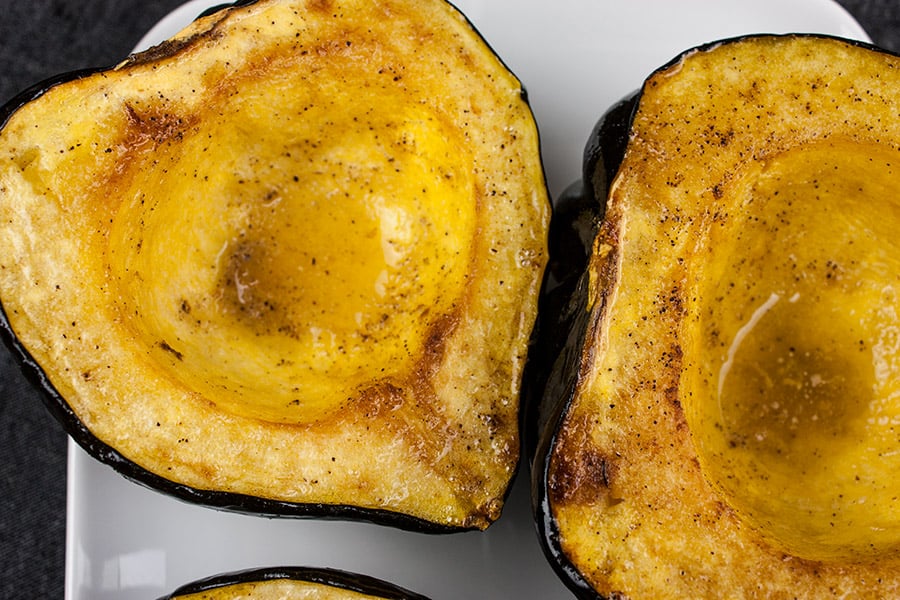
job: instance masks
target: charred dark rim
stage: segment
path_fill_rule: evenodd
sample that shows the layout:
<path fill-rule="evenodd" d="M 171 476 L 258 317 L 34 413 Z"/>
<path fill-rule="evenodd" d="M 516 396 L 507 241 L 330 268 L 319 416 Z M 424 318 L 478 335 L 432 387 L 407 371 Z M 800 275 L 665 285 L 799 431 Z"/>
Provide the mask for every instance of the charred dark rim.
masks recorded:
<path fill-rule="evenodd" d="M 229 512 L 267 517 L 287 517 L 366 522 L 424 534 L 447 534 L 480 530 L 477 526 L 445 525 L 410 515 L 387 510 L 338 504 L 298 503 L 214 490 L 201 489 L 174 482 L 147 470 L 99 439 L 85 426 L 47 376 L 38 362 L 17 338 L 0 297 L 0 340 L 9 349 L 25 378 L 39 392 L 45 406 L 66 432 L 86 453 L 132 482 L 188 503 Z M 23 90 L 0 107 L 0 134 L 16 111 L 57 86 L 114 69 L 116 65 L 80 69 L 51 76 Z M 157 61 L 193 43 L 205 34 L 201 34 L 171 45 L 165 42 L 129 56 L 122 65 L 139 64 Z M 449 0 L 442 0 L 460 15 L 476 37 L 497 59 L 503 68 L 515 77 L 521 89 L 520 97 L 534 120 L 539 144 L 540 134 L 524 85 L 464 13 Z M 237 0 L 233 2 L 215 5 L 201 12 L 194 20 L 211 16 L 219 12 L 255 4 L 261 0 Z M 504 501 L 508 499 L 517 477 L 521 475 L 522 453 L 520 447 L 520 456 L 503 495 Z M 547 191 L 546 174 L 541 160 L 542 184 Z M 520 410 L 519 421 L 523 418 Z"/>
<path fill-rule="evenodd" d="M 428 598 L 392 583 L 370 576 L 327 567 L 284 566 L 256 568 L 220 574 L 183 585 L 170 594 L 163 597 L 158 600 L 176 600 L 180 597 L 238 584 L 288 579 L 319 584 L 373 596 L 387 600 L 428 600 Z"/>
<path fill-rule="evenodd" d="M 532 468 L 532 508 L 540 544 L 553 569 L 575 596 L 584 600 L 605 600 L 603 596 L 594 589 L 562 549 L 559 529 L 550 504 L 549 476 L 550 456 L 558 441 L 558 431 L 574 400 L 580 376 L 578 359 L 584 351 L 584 335 L 592 324 L 586 315 L 580 319 L 567 319 L 561 314 L 543 314 L 539 313 L 539 323 L 545 328 L 566 328 L 559 334 L 569 339 L 556 356 L 550 356 L 551 367 L 545 362 L 538 368 L 560 370 L 558 385 L 544 380 L 545 387 L 531 392 L 540 398 L 540 411 L 533 409 L 532 419 L 539 412 L 550 416 L 535 434 L 537 438 L 529 452 Z M 806 33 L 789 33 L 779 34 L 760 33 L 723 38 L 687 49 L 650 73 L 639 90 L 613 105 L 603 114 L 590 134 L 584 150 L 582 180 L 575 183 L 565 194 L 575 194 L 574 202 L 582 206 L 594 206 L 599 212 L 596 219 L 602 222 L 606 194 L 624 158 L 630 130 L 648 81 L 656 75 L 673 67 L 691 54 L 708 51 L 726 44 L 757 39 L 784 38 L 811 38 L 837 41 L 851 46 L 899 57 L 900 53 L 890 51 L 868 42 L 828 34 Z M 587 313 L 587 297 L 586 282 L 580 281 L 565 301 L 555 303 L 557 310 L 580 310 Z M 551 264 L 562 250 L 552 244 L 549 251 Z M 587 270 L 582 267 L 581 279 L 587 278 Z M 544 287 L 542 298 L 549 291 L 557 291 Z"/>

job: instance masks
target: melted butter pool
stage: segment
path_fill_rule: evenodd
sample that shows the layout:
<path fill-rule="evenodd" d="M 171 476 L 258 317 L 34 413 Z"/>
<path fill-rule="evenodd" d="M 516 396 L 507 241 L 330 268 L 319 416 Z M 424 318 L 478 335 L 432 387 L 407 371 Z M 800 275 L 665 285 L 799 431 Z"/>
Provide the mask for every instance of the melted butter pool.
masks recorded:
<path fill-rule="evenodd" d="M 876 146 L 861 149 L 850 142 L 809 145 L 772 158 L 735 188 L 740 204 L 723 225 L 715 224 L 708 241 L 709 262 L 696 285 L 695 322 L 691 320 L 690 365 L 683 377 L 688 417 L 704 470 L 730 505 L 768 539 L 792 555 L 819 560 L 868 559 L 900 549 L 900 384 L 900 321 L 897 310 L 900 287 L 900 246 L 896 238 L 900 217 L 900 193 L 893 153 Z"/>
<path fill-rule="evenodd" d="M 358 94 L 351 109 L 337 110 L 317 86 L 299 86 L 286 93 L 277 72 L 269 72 L 265 78 L 247 83 L 240 94 L 219 99 L 203 127 L 153 151 L 158 168 L 135 173 L 111 229 L 108 253 L 119 313 L 160 373 L 228 412 L 245 417 L 289 425 L 316 422 L 343 408 L 361 391 L 380 382 L 404 382 L 415 373 L 428 351 L 428 340 L 438 339 L 464 300 L 478 215 L 472 160 L 452 123 L 424 106 L 411 106 L 398 87 Z"/>

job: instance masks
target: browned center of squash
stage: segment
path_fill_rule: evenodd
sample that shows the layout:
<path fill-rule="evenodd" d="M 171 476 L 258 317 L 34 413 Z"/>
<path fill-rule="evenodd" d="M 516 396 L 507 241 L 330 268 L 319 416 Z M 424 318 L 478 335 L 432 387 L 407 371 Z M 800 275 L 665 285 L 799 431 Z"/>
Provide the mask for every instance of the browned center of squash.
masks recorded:
<path fill-rule="evenodd" d="M 900 550 L 900 296 L 900 163 L 896 151 L 839 140 L 798 147 L 768 160 L 733 186 L 732 211 L 725 227 L 714 226 L 709 241 L 712 259 L 699 285 L 700 324 L 691 354 L 702 362 L 684 378 L 692 399 L 686 411 L 705 471 L 737 510 L 768 538 L 793 555 L 818 560 L 841 559 L 866 560 Z"/>
<path fill-rule="evenodd" d="M 115 220 L 109 242 L 111 267 L 117 287 L 119 309 L 162 372 L 226 411 L 270 421 L 298 424 L 313 421 L 346 403 L 357 391 L 381 381 L 402 381 L 415 370 L 431 327 L 456 309 L 464 292 L 477 216 L 473 174 L 457 129 L 389 87 L 370 91 L 355 85 L 352 98 L 341 99 L 314 85 L 285 90 L 278 72 L 267 71 L 265 77 L 242 83 L 241 94 L 214 100 L 196 128 L 154 150 L 154 167 L 136 171 Z"/>

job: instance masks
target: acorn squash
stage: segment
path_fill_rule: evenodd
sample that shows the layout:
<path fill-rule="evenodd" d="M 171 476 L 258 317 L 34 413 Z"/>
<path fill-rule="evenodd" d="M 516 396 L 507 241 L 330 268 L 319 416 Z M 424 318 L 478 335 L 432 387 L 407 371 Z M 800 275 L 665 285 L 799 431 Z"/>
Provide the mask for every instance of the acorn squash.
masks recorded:
<path fill-rule="evenodd" d="M 244 512 L 358 518 L 423 530 L 483 529 L 498 517 L 519 459 L 519 393 L 544 265 L 549 208 L 535 123 L 521 85 L 460 12 L 443 0 L 258 0 L 214 10 L 171 39 L 112 68 L 69 74 L 39 85 L 8 104 L 0 119 L 0 287 L 4 335 L 76 442 L 130 478 L 185 500 Z"/>
<path fill-rule="evenodd" d="M 900 315 L 900 58 L 865 44 L 814 35 L 758 36 L 721 41 L 690 50 L 648 77 L 635 99 L 622 103 L 595 133 L 625 131 L 624 143 L 594 139 L 588 144 L 584 205 L 594 205 L 595 231 L 584 269 L 559 313 L 541 315 L 541 328 L 568 327 L 544 393 L 546 423 L 534 461 L 534 507 L 545 551 L 562 578 L 579 596 L 589 598 L 883 598 L 900 596 Z"/>
<path fill-rule="evenodd" d="M 315 598 L 322 600 L 428 600 L 425 597 L 396 585 L 373 577 L 331 568 L 299 567 L 274 567 L 252 569 L 221 574 L 186 584 L 159 600 L 235 600 L 251 597 L 258 600 L 282 600 Z"/>

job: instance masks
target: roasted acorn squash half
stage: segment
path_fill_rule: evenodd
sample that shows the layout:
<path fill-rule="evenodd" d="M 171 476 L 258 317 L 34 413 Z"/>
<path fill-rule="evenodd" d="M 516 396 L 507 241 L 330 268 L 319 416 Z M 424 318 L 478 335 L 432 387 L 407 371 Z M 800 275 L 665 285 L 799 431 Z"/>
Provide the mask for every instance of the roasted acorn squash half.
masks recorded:
<path fill-rule="evenodd" d="M 186 584 L 159 600 L 237 600 L 251 597 L 256 600 L 298 600 L 312 598 L 323 600 L 428 600 L 424 596 L 378 578 L 331 568 L 301 567 L 271 567 L 245 570 L 221 574 Z"/>
<path fill-rule="evenodd" d="M 200 18 L 174 38 L 105 70 L 65 75 L 10 102 L 0 121 L 0 288 L 5 336 L 74 438 L 92 454 L 136 480 L 191 502 L 255 513 L 348 517 L 435 531 L 484 528 L 498 517 L 519 459 L 519 392 L 544 264 L 549 207 L 536 126 L 521 85 L 460 12 L 443 0 L 261 0 L 228 6 Z"/>
<path fill-rule="evenodd" d="M 595 232 L 581 279 L 569 279 L 569 302 L 555 314 L 541 315 L 541 331 L 566 326 L 545 392 L 545 426 L 534 462 L 535 508 L 544 548 L 559 573 L 579 596 L 590 598 L 884 598 L 900 596 L 900 155 L 900 58 L 867 45 L 823 36 L 748 36 L 692 49 L 651 75 L 633 100 L 620 105 L 598 127 L 586 151 L 588 192 L 566 204 L 576 217 L 593 204 Z"/>

